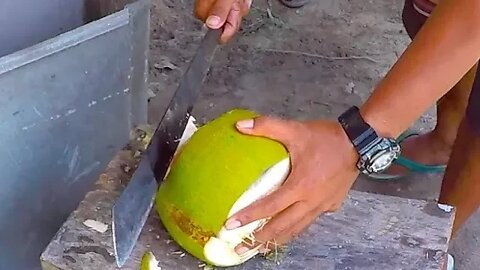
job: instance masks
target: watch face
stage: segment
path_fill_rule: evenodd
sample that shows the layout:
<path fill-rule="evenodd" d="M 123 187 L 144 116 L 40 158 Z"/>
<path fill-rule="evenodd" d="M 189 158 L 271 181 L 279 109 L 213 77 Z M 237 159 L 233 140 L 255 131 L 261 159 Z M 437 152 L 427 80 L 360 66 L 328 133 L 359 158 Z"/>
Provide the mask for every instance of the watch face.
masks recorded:
<path fill-rule="evenodd" d="M 382 151 L 373 157 L 372 159 L 370 168 L 372 172 L 380 172 L 388 168 L 393 162 L 397 157 L 398 153 L 397 151 Z"/>
<path fill-rule="evenodd" d="M 387 169 L 398 157 L 401 151 L 400 146 L 395 140 L 386 138 L 380 138 L 377 140 L 372 142 L 370 146 L 366 150 L 360 157 L 357 163 L 357 166 L 360 171 L 366 174 L 375 173 L 379 173 Z"/>

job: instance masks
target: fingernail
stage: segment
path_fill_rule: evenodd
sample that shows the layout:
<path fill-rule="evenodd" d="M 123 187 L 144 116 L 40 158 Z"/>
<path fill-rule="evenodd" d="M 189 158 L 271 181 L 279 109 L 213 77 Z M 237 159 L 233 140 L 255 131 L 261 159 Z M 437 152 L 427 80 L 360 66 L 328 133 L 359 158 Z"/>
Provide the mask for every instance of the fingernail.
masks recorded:
<path fill-rule="evenodd" d="M 246 120 L 242 120 L 237 122 L 237 126 L 238 128 L 247 129 L 252 129 L 254 126 L 254 121 L 253 119 L 250 119 Z"/>
<path fill-rule="evenodd" d="M 220 17 L 219 17 L 215 15 L 212 15 L 208 17 L 206 21 L 206 24 L 211 27 L 218 27 L 221 22 L 221 21 Z"/>
<path fill-rule="evenodd" d="M 241 226 L 241 222 L 237 220 L 233 219 L 235 220 L 228 220 L 225 225 L 226 229 L 228 230 L 232 230 L 237 228 Z"/>
<path fill-rule="evenodd" d="M 249 248 L 244 246 L 241 246 L 235 249 L 235 250 L 238 255 L 241 255 L 247 252 L 248 250 L 249 252 Z"/>

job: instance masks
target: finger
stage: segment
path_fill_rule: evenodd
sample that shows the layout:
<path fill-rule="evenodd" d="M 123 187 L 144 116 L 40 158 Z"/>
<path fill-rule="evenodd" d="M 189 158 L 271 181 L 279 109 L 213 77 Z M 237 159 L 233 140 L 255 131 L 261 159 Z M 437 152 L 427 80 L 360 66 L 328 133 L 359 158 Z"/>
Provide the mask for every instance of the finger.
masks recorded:
<path fill-rule="evenodd" d="M 209 14 L 209 12 L 216 0 L 196 0 L 195 3 L 194 9 L 194 13 L 195 17 L 205 22 Z"/>
<path fill-rule="evenodd" d="M 262 116 L 254 119 L 248 119 L 237 122 L 236 126 L 238 130 L 242 133 L 251 135 L 267 137 L 275 140 L 280 141 L 286 144 L 294 139 L 298 129 L 298 123 L 273 117 Z"/>
<path fill-rule="evenodd" d="M 305 215 L 301 221 L 297 222 L 292 226 L 281 232 L 278 237 L 273 239 L 274 241 L 270 240 L 269 243 L 279 245 L 283 245 L 287 243 L 307 229 L 315 220 L 320 214 L 315 210 L 311 210 Z M 268 245 L 260 249 L 262 253 L 266 253 L 272 250 L 275 250 L 276 246 Z M 260 238 L 261 236 L 257 236 Z"/>
<path fill-rule="evenodd" d="M 296 202 L 296 196 L 295 190 L 288 185 L 289 184 L 285 184 L 279 188 L 279 189 L 247 206 L 232 216 L 226 221 L 225 226 L 227 230 L 232 230 L 250 223 L 257 220 L 272 217 L 279 213 L 290 206 Z"/>
<path fill-rule="evenodd" d="M 238 1 L 233 4 L 233 5 L 227 18 L 222 35 L 220 39 L 220 43 L 225 43 L 233 37 L 238 30 L 239 30 L 242 18 L 240 3 Z"/>
<path fill-rule="evenodd" d="M 241 4 L 241 6 L 242 18 L 246 16 L 249 12 L 251 7 L 252 1 L 253 0 L 239 0 Z"/>
<path fill-rule="evenodd" d="M 255 241 L 252 245 L 244 244 L 237 246 L 235 250 L 240 254 L 244 253 L 247 249 L 251 249 L 255 247 L 260 246 L 270 248 L 278 244 L 277 239 L 282 238 L 282 233 L 288 232 L 288 229 L 293 227 L 309 212 L 307 206 L 304 202 L 297 202 L 277 215 L 266 224 L 261 230 L 254 234 L 254 241 Z"/>
<path fill-rule="evenodd" d="M 274 250 L 280 246 L 285 244 L 306 230 L 318 217 L 324 213 L 324 206 L 322 205 L 314 209 L 309 211 L 302 219 L 301 221 L 297 222 L 292 226 L 288 228 L 279 234 L 281 236 L 266 242 L 270 245 L 266 245 L 259 247 L 259 251 L 264 254 L 266 254 Z"/>
<path fill-rule="evenodd" d="M 226 23 L 227 19 L 228 16 L 232 8 L 235 1 L 236 0 L 217 0 L 214 4 L 210 10 L 208 17 L 206 21 L 207 26 L 213 29 L 218 29 L 222 27 Z"/>

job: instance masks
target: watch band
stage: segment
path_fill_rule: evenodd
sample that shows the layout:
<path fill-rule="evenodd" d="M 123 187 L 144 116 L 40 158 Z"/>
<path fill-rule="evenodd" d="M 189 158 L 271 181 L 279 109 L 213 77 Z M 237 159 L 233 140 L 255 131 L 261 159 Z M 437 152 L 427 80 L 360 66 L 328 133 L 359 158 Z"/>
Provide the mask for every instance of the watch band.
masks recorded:
<path fill-rule="evenodd" d="M 338 117 L 338 121 L 342 126 L 346 133 L 348 137 L 354 146 L 358 153 L 362 153 L 366 146 L 376 139 L 378 138 L 378 136 L 374 129 L 367 123 L 363 119 L 357 106 L 353 106 Z"/>

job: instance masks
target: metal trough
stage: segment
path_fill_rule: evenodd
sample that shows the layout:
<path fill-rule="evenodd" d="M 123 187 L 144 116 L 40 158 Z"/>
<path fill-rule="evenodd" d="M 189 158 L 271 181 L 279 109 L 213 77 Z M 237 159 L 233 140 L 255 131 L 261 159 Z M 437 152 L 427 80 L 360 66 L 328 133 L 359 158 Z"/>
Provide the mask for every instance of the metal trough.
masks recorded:
<path fill-rule="evenodd" d="M 68 216 L 77 206 L 115 153 L 127 144 L 131 129 L 138 124 L 145 123 L 147 118 L 147 100 L 146 91 L 149 30 L 149 1 L 91 0 L 1 0 L 0 5 L 0 245 L 0 270 L 40 269 L 39 256 L 43 250 Z"/>

